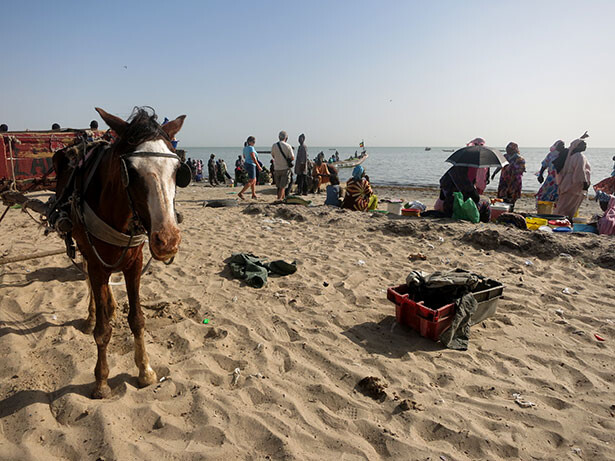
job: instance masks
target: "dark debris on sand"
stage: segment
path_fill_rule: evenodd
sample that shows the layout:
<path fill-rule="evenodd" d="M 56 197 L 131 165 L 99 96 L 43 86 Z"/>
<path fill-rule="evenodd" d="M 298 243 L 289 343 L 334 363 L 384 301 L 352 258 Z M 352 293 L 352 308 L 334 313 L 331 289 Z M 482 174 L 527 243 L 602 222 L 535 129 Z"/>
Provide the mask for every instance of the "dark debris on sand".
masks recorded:
<path fill-rule="evenodd" d="M 385 391 L 387 384 L 383 382 L 380 378 L 371 376 L 369 376 L 362 379 L 356 386 L 356 390 L 360 392 L 364 395 L 369 397 L 375 400 L 382 401 L 386 400 L 387 396 Z"/>
<path fill-rule="evenodd" d="M 299 207 L 296 205 L 285 205 L 281 204 L 275 205 L 248 204 L 244 209 L 242 213 L 252 215 L 258 215 L 260 214 L 267 217 L 275 217 L 291 221 L 304 222 L 307 220 L 306 215 L 311 212 L 305 207 Z"/>

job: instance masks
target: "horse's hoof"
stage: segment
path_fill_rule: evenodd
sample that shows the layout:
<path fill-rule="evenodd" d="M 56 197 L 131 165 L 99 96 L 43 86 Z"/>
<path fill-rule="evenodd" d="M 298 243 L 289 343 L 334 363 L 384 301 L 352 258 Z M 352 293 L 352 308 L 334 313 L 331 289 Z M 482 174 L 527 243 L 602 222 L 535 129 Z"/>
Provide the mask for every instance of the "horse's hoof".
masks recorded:
<path fill-rule="evenodd" d="M 106 384 L 102 385 L 96 385 L 96 387 L 92 393 L 92 398 L 95 399 L 105 399 L 110 397 L 111 395 L 111 391 L 110 387 Z"/>
<path fill-rule="evenodd" d="M 83 321 L 83 323 L 82 330 L 84 334 L 88 334 L 88 335 L 93 333 L 95 326 L 95 320 L 90 320 L 89 318 Z"/>
<path fill-rule="evenodd" d="M 149 368 L 140 373 L 138 379 L 138 383 L 140 388 L 146 387 L 157 382 L 157 376 L 154 370 L 149 367 L 147 367 Z"/>

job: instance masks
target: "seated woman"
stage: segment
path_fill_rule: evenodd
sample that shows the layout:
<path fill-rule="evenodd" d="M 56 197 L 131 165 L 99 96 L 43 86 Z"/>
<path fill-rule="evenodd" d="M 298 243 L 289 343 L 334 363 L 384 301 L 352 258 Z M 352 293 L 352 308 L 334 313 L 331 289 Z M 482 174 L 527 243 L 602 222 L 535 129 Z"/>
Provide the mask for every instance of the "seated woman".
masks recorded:
<path fill-rule="evenodd" d="M 596 194 L 595 198 L 599 203 L 603 211 L 607 210 L 608 206 L 611 196 L 615 195 L 615 163 L 613 169 L 610 176 L 604 179 L 595 185 L 593 187 Z M 615 162 L 615 155 L 612 160 Z"/>
<path fill-rule="evenodd" d="M 342 208 L 360 211 L 365 211 L 369 209 L 371 204 L 373 209 L 373 204 L 375 196 L 368 179 L 365 175 L 364 169 L 361 165 L 357 165 L 354 169 L 352 174 L 352 178 L 347 181 L 345 197 L 342 204 Z"/>
<path fill-rule="evenodd" d="M 329 182 L 330 172 L 327 163 L 323 161 L 319 155 L 316 160 L 314 165 L 313 172 L 314 185 L 313 192 L 321 193 L 321 185 Z"/>
<path fill-rule="evenodd" d="M 443 207 L 442 211 L 446 217 L 451 217 L 453 213 L 453 192 L 462 192 L 464 201 L 471 197 L 478 205 L 480 197 L 474 185 L 468 178 L 468 167 L 460 166 L 453 166 L 444 174 L 440 180 L 440 199 L 443 203 Z"/>
<path fill-rule="evenodd" d="M 336 175 L 330 175 L 330 183 L 326 189 L 326 196 L 325 205 L 329 205 L 337 207 L 340 207 L 341 205 L 342 190 L 340 186 L 339 177 Z"/>

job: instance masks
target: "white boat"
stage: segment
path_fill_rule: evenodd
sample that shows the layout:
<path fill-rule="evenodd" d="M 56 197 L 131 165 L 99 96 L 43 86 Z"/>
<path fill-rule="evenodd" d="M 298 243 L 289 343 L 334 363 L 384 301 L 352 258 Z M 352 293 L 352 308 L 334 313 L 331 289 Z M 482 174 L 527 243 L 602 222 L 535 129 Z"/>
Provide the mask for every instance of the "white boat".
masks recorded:
<path fill-rule="evenodd" d="M 351 168 L 361 164 L 368 158 L 369 154 L 365 151 L 358 157 L 340 161 L 338 162 L 328 163 L 336 168 Z"/>

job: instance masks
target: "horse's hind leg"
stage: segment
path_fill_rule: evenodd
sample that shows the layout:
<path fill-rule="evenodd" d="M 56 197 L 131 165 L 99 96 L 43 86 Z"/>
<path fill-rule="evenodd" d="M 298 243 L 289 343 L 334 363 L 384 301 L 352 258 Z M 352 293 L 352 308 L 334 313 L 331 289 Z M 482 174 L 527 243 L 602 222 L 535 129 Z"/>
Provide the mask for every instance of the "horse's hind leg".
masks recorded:
<path fill-rule="evenodd" d="M 83 263 L 83 268 L 86 275 L 86 281 L 88 288 L 88 315 L 83 328 L 84 333 L 91 334 L 95 328 L 96 320 L 96 307 L 89 275 L 87 269 L 87 263 L 84 258 Z M 116 312 L 118 307 L 111 288 L 112 287 L 108 286 L 111 310 L 110 317 L 111 320 L 116 317 Z"/>
<path fill-rule="evenodd" d="M 98 357 L 95 372 L 96 381 L 95 388 L 92 394 L 92 398 L 107 398 L 112 394 L 107 382 L 109 371 L 107 360 L 107 349 L 112 333 L 112 328 L 110 324 L 110 318 L 112 313 L 111 294 L 108 284 L 108 275 L 101 273 L 96 273 L 89 276 L 94 300 L 96 306 L 94 336 L 98 351 Z"/>
<path fill-rule="evenodd" d="M 142 257 L 138 257 L 132 266 L 124 271 L 124 275 L 130 307 L 128 318 L 129 325 L 134 336 L 135 357 L 135 362 L 139 370 L 138 383 L 142 387 L 155 383 L 157 379 L 156 374 L 149 364 L 149 358 L 145 349 L 144 336 L 144 317 L 140 305 L 139 292 L 142 263 Z"/>

